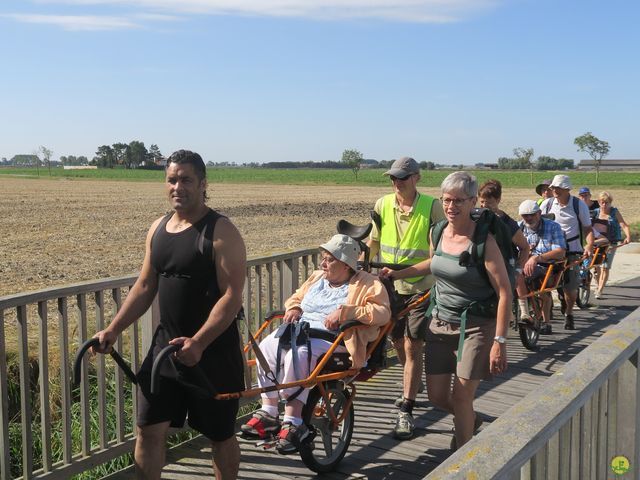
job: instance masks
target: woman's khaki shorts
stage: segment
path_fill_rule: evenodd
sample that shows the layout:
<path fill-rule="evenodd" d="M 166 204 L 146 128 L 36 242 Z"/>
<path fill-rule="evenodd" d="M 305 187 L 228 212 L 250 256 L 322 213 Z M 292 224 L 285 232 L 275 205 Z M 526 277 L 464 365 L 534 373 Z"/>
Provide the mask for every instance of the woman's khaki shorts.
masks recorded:
<path fill-rule="evenodd" d="M 460 378 L 472 380 L 490 380 L 492 377 L 489 371 L 490 364 L 489 359 L 495 333 L 495 322 L 476 324 L 469 322 L 466 327 L 465 337 L 461 362 L 457 363 L 457 354 L 459 338 L 459 325 L 441 321 L 434 317 L 430 322 L 426 335 L 425 356 L 425 370 L 427 375 L 448 374 L 455 374 Z"/>

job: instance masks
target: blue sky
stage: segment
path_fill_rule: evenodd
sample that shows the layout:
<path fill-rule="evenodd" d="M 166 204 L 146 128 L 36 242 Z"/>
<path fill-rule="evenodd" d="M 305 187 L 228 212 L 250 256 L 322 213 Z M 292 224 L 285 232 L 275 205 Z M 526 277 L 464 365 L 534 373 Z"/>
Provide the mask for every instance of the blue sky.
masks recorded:
<path fill-rule="evenodd" d="M 63 155 L 85 155 L 91 159 L 99 145 L 136 140 L 157 144 L 165 155 L 181 147 L 201 152 L 205 160 L 239 162 L 339 160 L 345 148 L 357 148 L 366 158 L 391 159 L 405 155 L 440 163 L 494 162 L 517 147 L 534 148 L 535 155 L 584 159 L 572 143 L 575 137 L 588 131 L 611 144 L 610 158 L 639 158 L 640 78 L 640 3 L 635 1 L 454 0 L 3 0 L 0 4 L 0 157 L 33 152 L 42 144 L 53 151 L 53 159 Z"/>

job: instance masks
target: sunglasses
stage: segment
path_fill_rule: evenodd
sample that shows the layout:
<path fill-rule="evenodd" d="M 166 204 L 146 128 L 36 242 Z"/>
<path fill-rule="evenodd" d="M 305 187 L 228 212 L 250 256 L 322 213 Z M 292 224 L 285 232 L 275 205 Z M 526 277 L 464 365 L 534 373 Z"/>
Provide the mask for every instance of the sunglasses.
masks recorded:
<path fill-rule="evenodd" d="M 396 182 L 401 181 L 399 182 L 405 181 L 412 177 L 414 175 L 412 174 L 409 175 L 403 178 L 398 177 L 391 175 L 390 174 L 390 178 L 392 182 Z"/>

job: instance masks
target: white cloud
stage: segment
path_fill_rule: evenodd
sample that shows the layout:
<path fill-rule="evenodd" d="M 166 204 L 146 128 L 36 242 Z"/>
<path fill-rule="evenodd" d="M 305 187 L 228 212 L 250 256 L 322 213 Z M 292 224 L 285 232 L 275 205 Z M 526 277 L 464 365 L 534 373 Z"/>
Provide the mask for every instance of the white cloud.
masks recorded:
<path fill-rule="evenodd" d="M 222 15 L 240 15 L 311 18 L 325 20 L 362 19 L 372 19 L 426 23 L 442 23 L 458 21 L 495 6 L 502 0 L 39 0 L 39 3 L 85 5 L 116 5 L 157 10 L 169 13 L 192 13 Z"/>
<path fill-rule="evenodd" d="M 129 19 L 123 17 L 107 16 L 77 15 L 49 15 L 27 14 L 5 14 L 0 16 L 18 21 L 18 22 L 38 24 L 45 24 L 57 26 L 66 30 L 77 31 L 85 31 L 108 30 L 123 29 L 140 28 L 141 25 L 139 25 Z"/>

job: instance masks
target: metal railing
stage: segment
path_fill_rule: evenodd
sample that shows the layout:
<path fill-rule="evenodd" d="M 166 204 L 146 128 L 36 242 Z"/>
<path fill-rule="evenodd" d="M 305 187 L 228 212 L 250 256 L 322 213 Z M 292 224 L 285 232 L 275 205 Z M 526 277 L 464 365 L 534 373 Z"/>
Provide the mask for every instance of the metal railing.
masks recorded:
<path fill-rule="evenodd" d="M 79 388 L 73 389 L 71 385 L 71 367 L 72 357 L 78 346 L 111 321 L 135 281 L 135 275 L 87 282 L 0 298 L 0 479 L 62 479 L 89 469 L 131 451 L 134 442 L 135 390 L 125 379 L 124 374 L 102 355 L 83 365 L 83 380 Z M 244 305 L 245 321 L 239 326 L 246 341 L 248 330 L 255 330 L 265 312 L 283 308 L 283 303 L 319 263 L 319 251 L 315 248 L 250 259 L 247 264 Z M 155 301 L 151 308 L 121 335 L 115 347 L 136 371 L 150 343 L 153 330 L 160 319 Z M 254 379 L 247 377 L 247 383 L 252 384 Z"/>
<path fill-rule="evenodd" d="M 640 376 L 638 365 L 640 342 L 640 309 L 637 309 L 585 349 L 554 375 L 501 416 L 428 475 L 429 479 L 452 479 L 467 478 L 490 479 L 564 479 L 594 480 L 616 477 L 612 468 L 617 468 L 620 476 L 630 464 L 628 475 L 619 478 L 640 478 Z"/>

